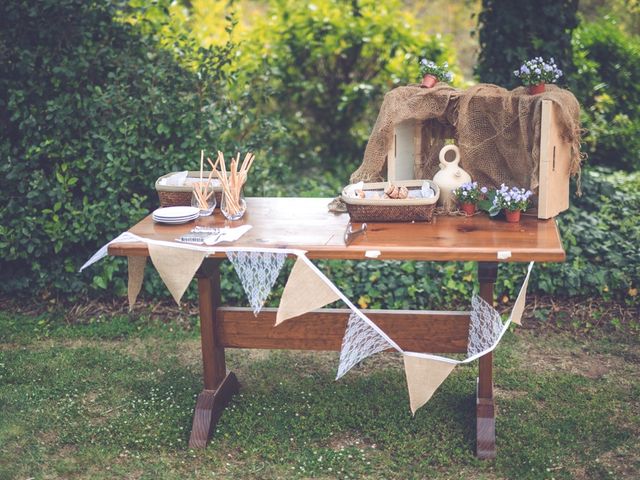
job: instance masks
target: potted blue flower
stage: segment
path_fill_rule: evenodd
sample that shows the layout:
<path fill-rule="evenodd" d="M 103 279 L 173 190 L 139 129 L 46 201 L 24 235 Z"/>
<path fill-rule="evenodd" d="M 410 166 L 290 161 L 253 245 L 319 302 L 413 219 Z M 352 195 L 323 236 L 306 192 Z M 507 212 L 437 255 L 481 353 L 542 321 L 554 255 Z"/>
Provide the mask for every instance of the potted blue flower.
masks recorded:
<path fill-rule="evenodd" d="M 493 196 L 492 204 L 489 212 L 492 217 L 503 211 L 505 215 L 507 222 L 516 223 L 520 221 L 521 212 L 526 211 L 530 203 L 529 199 L 532 194 L 532 192 L 523 188 L 513 187 L 509 187 L 502 183 L 501 188 L 496 190 Z"/>
<path fill-rule="evenodd" d="M 520 69 L 513 72 L 514 76 L 520 79 L 524 85 L 528 87 L 528 92 L 533 95 L 545 92 L 545 84 L 550 83 L 555 83 L 564 73 L 558 68 L 553 57 L 547 62 L 541 57 L 536 57 L 525 62 L 521 65 Z"/>
<path fill-rule="evenodd" d="M 478 187 L 478 182 L 468 182 L 453 190 L 452 194 L 459 206 L 460 210 L 464 212 L 466 216 L 471 216 L 475 214 L 478 204 L 483 198 L 483 197 L 488 191 L 486 187 Z"/>
<path fill-rule="evenodd" d="M 451 82 L 453 76 L 449 69 L 448 62 L 445 62 L 440 66 L 434 62 L 423 58 L 420 61 L 420 70 L 422 77 L 422 82 L 420 86 L 423 88 L 430 88 L 434 86 L 437 81 L 442 81 Z"/>

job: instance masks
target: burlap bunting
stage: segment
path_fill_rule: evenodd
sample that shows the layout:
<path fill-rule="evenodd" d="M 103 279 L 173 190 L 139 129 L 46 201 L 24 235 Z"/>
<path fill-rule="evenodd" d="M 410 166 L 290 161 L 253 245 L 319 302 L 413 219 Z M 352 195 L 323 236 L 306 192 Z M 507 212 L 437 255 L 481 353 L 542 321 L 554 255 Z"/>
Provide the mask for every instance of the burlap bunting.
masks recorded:
<path fill-rule="evenodd" d="M 339 296 L 312 268 L 308 266 L 301 256 L 296 261 L 289 277 L 281 298 L 276 318 L 276 326 L 286 320 L 303 314 L 315 309 L 320 308 L 339 299 Z"/>
<path fill-rule="evenodd" d="M 455 367 L 455 363 L 444 362 L 428 358 L 421 358 L 409 355 L 403 355 L 405 370 L 410 401 L 410 407 L 413 414 L 430 399 L 435 391 L 448 376 Z"/>
<path fill-rule="evenodd" d="M 146 264 L 146 256 L 127 256 L 128 264 L 128 292 L 129 310 L 131 311 L 141 290 L 144 275 L 144 271 Z"/>
<path fill-rule="evenodd" d="M 521 321 L 524 311 L 526 304 L 526 292 L 528 287 L 529 275 L 531 268 L 529 266 L 529 271 L 524 281 L 517 298 L 512 310 L 511 317 L 512 322 L 518 325 L 521 325 Z"/>
<path fill-rule="evenodd" d="M 171 247 L 149 243 L 148 246 L 150 256 L 154 265 L 160 276 L 172 295 L 175 301 L 179 304 L 181 298 L 207 253 L 203 251 L 175 247 Z"/>

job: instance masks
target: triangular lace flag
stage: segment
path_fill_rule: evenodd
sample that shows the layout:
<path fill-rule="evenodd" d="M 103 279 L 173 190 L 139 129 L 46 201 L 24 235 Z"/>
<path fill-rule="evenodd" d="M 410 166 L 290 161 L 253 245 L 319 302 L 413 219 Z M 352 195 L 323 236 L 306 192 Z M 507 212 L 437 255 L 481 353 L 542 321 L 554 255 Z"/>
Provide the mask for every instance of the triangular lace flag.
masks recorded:
<path fill-rule="evenodd" d="M 472 299 L 472 309 L 470 313 L 470 323 L 467 353 L 469 358 L 470 357 L 493 347 L 495 343 L 499 340 L 503 327 L 499 313 L 483 299 L 475 294 Z"/>
<path fill-rule="evenodd" d="M 287 253 L 260 252 L 228 251 L 227 255 L 240 279 L 244 290 L 256 316 L 262 308 L 274 285 L 287 257 Z"/>
<path fill-rule="evenodd" d="M 336 381 L 349 371 L 352 367 L 373 354 L 383 351 L 392 347 L 376 330 L 363 320 L 353 311 L 349 318 L 343 339 L 340 356 L 340 361 L 336 378 Z"/>

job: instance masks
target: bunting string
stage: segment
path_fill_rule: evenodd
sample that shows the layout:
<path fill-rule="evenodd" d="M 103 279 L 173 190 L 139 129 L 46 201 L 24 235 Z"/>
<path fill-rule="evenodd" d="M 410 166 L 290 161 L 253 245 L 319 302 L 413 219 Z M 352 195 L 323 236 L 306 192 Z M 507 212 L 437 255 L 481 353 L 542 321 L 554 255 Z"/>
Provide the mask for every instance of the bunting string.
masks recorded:
<path fill-rule="evenodd" d="M 276 324 L 328 304 L 338 299 L 343 301 L 351 311 L 343 339 L 336 379 L 341 378 L 355 365 L 371 355 L 387 349 L 394 349 L 403 354 L 413 413 L 427 401 L 456 365 L 469 363 L 495 349 L 512 322 L 519 324 L 524 309 L 527 286 L 534 262 L 529 264 L 527 273 L 509 318 L 503 323 L 498 312 L 481 297 L 474 295 L 471 304 L 467 358 L 460 360 L 423 352 L 406 352 L 344 295 L 307 257 L 304 250 L 268 248 L 204 246 L 148 239 L 126 232 L 100 248 L 81 268 L 80 272 L 107 255 L 108 246 L 113 243 L 143 242 L 147 244 L 153 261 L 177 302 L 204 257 L 221 252 L 226 253 L 241 280 L 246 294 L 255 314 L 259 312 L 270 293 L 287 256 L 297 255 L 297 261 L 287 283 L 280 305 Z M 194 255 L 171 255 L 172 249 L 193 250 Z M 175 269 L 181 272 L 181 280 L 176 283 L 170 272 Z M 129 294 L 139 291 L 139 275 L 135 275 L 135 284 Z M 299 295 L 305 291 L 311 295 Z"/>

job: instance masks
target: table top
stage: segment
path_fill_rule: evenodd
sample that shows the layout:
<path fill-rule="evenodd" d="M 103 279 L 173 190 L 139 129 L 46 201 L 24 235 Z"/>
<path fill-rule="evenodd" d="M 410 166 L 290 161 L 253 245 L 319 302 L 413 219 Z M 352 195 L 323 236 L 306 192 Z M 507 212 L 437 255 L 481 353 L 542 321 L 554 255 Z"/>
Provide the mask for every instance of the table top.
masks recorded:
<path fill-rule="evenodd" d="M 335 214 L 328 211 L 329 198 L 247 198 L 247 212 L 241 220 L 234 222 L 226 221 L 218 209 L 211 217 L 203 217 L 182 225 L 165 225 L 154 223 L 150 215 L 131 228 L 130 233 L 150 239 L 172 241 L 193 229 L 195 225 L 223 227 L 250 224 L 253 228 L 233 244 L 221 243 L 216 246 L 287 248 L 306 250 L 308 258 L 339 259 L 365 259 L 367 252 L 379 251 L 378 260 L 395 260 L 524 262 L 533 261 L 560 262 L 566 259 L 555 219 L 540 220 L 533 216 L 523 216 L 519 224 L 508 223 L 503 219 L 493 219 L 482 213 L 472 217 L 454 216 L 435 216 L 432 222 L 400 223 L 369 223 L 366 233 L 356 237 L 348 247 L 342 238 L 349 223 L 349 214 Z M 109 246 L 109 254 L 119 256 L 134 255 L 149 255 L 146 243 L 115 243 Z M 224 257 L 223 251 L 211 256 Z M 352 227 L 356 229 L 361 225 L 355 222 Z"/>

